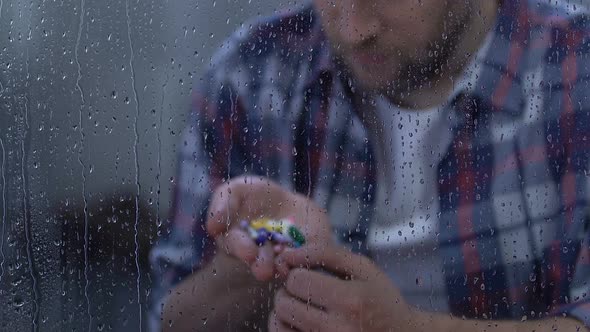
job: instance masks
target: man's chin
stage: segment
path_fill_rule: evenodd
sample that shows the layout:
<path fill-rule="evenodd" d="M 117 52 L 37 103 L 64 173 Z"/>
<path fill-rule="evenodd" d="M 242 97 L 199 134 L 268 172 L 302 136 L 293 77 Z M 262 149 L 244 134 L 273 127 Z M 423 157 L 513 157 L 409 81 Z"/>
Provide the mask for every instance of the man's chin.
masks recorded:
<path fill-rule="evenodd" d="M 391 84 L 392 80 L 383 78 L 377 73 L 373 74 L 365 72 L 358 74 L 356 73 L 354 74 L 356 86 L 360 89 L 367 92 L 385 92 L 391 90 Z"/>

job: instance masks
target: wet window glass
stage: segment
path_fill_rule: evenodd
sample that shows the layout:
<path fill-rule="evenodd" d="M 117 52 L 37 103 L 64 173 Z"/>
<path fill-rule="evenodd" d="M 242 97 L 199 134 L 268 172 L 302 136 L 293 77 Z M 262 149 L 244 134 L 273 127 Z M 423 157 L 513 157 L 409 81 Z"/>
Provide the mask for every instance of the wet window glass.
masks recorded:
<path fill-rule="evenodd" d="M 590 2 L 586 0 L 486 0 L 452 1 L 320 0 L 0 1 L 0 331 L 423 331 L 435 326 L 444 331 L 590 331 L 590 100 Z"/>

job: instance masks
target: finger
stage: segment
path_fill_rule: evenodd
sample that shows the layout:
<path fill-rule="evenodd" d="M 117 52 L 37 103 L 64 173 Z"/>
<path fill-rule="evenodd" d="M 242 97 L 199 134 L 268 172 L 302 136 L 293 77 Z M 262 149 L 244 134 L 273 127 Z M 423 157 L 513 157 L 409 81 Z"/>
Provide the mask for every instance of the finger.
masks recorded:
<path fill-rule="evenodd" d="M 283 279 L 287 279 L 288 276 L 290 271 L 290 267 L 287 263 L 282 260 L 280 256 L 276 256 L 274 266 L 279 278 Z"/>
<path fill-rule="evenodd" d="M 295 214 L 292 217 L 297 220 L 297 224 L 301 231 L 305 235 L 307 243 L 325 243 L 331 236 L 331 225 L 328 219 L 326 211 L 320 208 L 313 202 L 301 196 L 297 196 L 294 200 L 297 201 L 294 207 Z"/>
<path fill-rule="evenodd" d="M 285 245 L 281 244 L 275 244 L 273 247 L 273 249 L 274 253 L 278 255 L 279 254 L 285 249 Z"/>
<path fill-rule="evenodd" d="M 343 278 L 348 279 L 352 277 L 354 279 L 366 280 L 370 277 L 379 274 L 380 272 L 369 259 L 361 255 L 353 253 L 346 248 L 329 245 L 307 245 L 300 248 L 287 248 L 279 255 L 280 259 L 293 268 L 301 267 L 312 268 L 321 268 Z"/>
<path fill-rule="evenodd" d="M 251 263 L 251 270 L 255 278 L 260 281 L 267 281 L 272 279 L 274 271 L 274 254 L 271 243 L 266 243 L 266 244 L 258 248 L 257 256 L 254 262 Z"/>
<path fill-rule="evenodd" d="M 268 329 L 271 332 L 295 332 L 297 331 L 289 327 L 280 321 L 277 316 L 275 311 L 274 311 L 272 312 L 271 312 L 269 320 Z"/>
<path fill-rule="evenodd" d="M 207 231 L 212 237 L 216 237 L 229 230 L 232 220 L 236 218 L 241 204 L 241 193 L 240 188 L 235 186 L 232 182 L 220 186 L 212 195 L 211 200 L 207 214 L 208 218 L 206 223 Z"/>
<path fill-rule="evenodd" d="M 233 228 L 224 236 L 219 238 L 227 254 L 234 256 L 248 265 L 250 265 L 255 262 L 258 255 L 259 248 L 251 238 L 247 232 L 237 228 Z"/>
<path fill-rule="evenodd" d="M 326 330 L 329 326 L 329 315 L 324 311 L 314 306 L 303 302 L 288 294 L 285 290 L 280 289 L 275 296 L 275 305 L 274 309 L 278 320 L 287 326 L 295 329 L 299 331 L 321 331 Z"/>
<path fill-rule="evenodd" d="M 218 242 L 222 245 L 226 252 L 228 254 L 237 258 L 248 265 L 250 268 L 252 273 L 257 280 L 264 281 L 270 280 L 273 276 L 274 268 L 274 252 L 271 245 L 268 243 L 261 247 L 257 246 L 248 234 L 242 230 L 234 228 L 229 231 L 225 237 L 219 238 Z"/>
<path fill-rule="evenodd" d="M 251 219 L 260 217 L 264 215 L 272 215 L 276 213 L 286 201 L 284 194 L 284 190 L 278 185 L 268 179 L 255 176 L 241 176 L 233 179 L 227 183 L 217 188 L 212 196 L 208 212 L 207 230 L 210 235 L 215 237 L 222 233 L 227 231 L 239 219 Z"/>
<path fill-rule="evenodd" d="M 324 308 L 329 311 L 342 309 L 346 306 L 347 299 L 343 299 L 343 294 L 351 295 L 356 284 L 351 281 L 345 281 L 331 275 L 322 272 L 312 271 L 305 269 L 297 268 L 290 271 L 285 284 L 286 291 L 293 296 L 320 308 Z"/>

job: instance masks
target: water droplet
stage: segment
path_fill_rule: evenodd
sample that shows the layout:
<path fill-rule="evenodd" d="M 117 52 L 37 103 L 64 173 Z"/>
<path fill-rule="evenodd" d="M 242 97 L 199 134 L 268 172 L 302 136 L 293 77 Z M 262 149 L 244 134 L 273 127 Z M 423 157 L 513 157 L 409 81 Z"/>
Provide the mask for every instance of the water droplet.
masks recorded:
<path fill-rule="evenodd" d="M 14 300 L 13 305 L 18 308 L 22 307 L 24 304 L 25 303 L 23 299 L 19 297 L 16 297 Z"/>

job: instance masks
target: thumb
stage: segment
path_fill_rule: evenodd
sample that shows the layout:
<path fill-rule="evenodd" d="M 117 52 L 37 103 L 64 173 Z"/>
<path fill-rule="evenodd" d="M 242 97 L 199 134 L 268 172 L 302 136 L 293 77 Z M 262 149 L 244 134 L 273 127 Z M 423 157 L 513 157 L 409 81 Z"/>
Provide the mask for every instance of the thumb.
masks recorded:
<path fill-rule="evenodd" d="M 341 278 L 348 279 L 366 280 L 380 272 L 378 268 L 366 257 L 352 252 L 346 248 L 341 246 L 325 245 L 309 245 L 298 248 L 286 248 L 278 257 L 278 262 L 285 265 L 289 268 L 299 268 L 304 267 L 310 269 L 322 269 L 332 273 Z"/>
<path fill-rule="evenodd" d="M 207 231 L 211 236 L 215 237 L 228 231 L 232 223 L 238 222 L 240 218 L 244 218 L 248 219 L 257 218 L 263 215 L 271 216 L 276 214 L 287 201 L 280 186 L 265 178 L 254 176 L 242 176 L 233 179 L 217 188 L 212 195 L 211 201 L 208 212 L 207 227 Z"/>
<path fill-rule="evenodd" d="M 232 220 L 236 218 L 241 204 L 241 192 L 236 186 L 232 186 L 229 184 L 224 184 L 214 191 L 211 197 L 211 202 L 208 209 L 206 226 L 208 234 L 213 237 L 216 237 L 228 231 L 232 222 Z"/>

